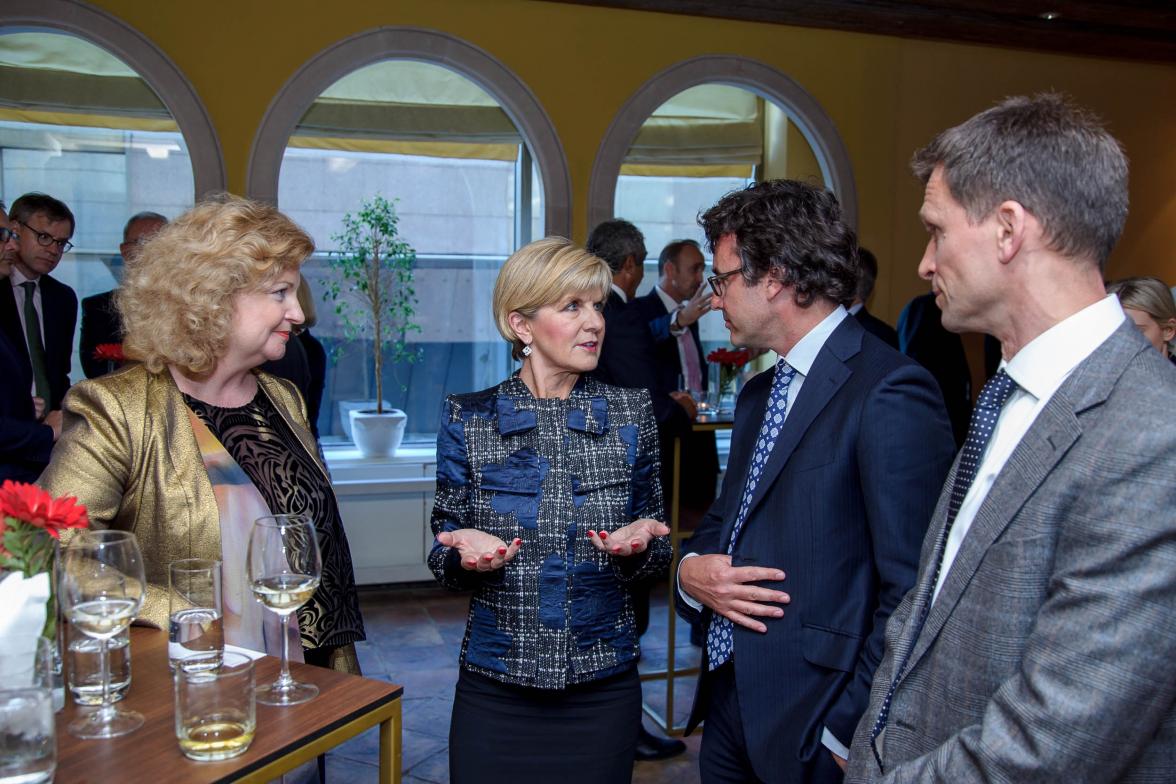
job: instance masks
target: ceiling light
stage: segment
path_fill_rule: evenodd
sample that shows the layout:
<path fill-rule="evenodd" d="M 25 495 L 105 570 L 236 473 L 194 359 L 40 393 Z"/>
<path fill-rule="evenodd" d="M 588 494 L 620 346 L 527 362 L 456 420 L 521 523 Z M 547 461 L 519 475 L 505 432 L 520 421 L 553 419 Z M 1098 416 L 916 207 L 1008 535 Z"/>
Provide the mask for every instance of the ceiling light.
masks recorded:
<path fill-rule="evenodd" d="M 1059 12 L 1055 11 L 1046 11 L 1038 14 L 1039 18 L 1046 21 L 1053 21 L 1058 19 L 1062 16 Z"/>

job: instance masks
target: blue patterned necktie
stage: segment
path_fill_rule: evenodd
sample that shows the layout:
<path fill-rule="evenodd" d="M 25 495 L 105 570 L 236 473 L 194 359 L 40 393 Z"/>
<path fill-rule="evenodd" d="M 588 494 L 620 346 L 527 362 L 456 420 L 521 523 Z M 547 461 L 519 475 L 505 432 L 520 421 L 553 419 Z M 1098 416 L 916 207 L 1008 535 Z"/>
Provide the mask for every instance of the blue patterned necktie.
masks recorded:
<path fill-rule="evenodd" d="M 926 621 L 935 589 L 938 584 L 948 536 L 964 500 L 974 480 L 982 458 L 1004 404 L 1018 385 L 1002 368 L 982 388 L 972 415 L 967 436 L 962 449 L 950 496 L 945 527 L 942 537 L 943 543 L 926 598 L 920 609 L 908 649 L 894 675 L 871 734 L 872 745 L 887 723 L 892 697 Z M 881 767 L 881 760 L 875 747 L 874 752 Z"/>
<path fill-rule="evenodd" d="M 781 358 L 777 363 L 767 405 L 749 468 L 738 511 L 727 548 L 727 555 L 732 554 L 749 509 L 756 486 L 775 444 L 787 414 L 788 390 L 797 371 Z M 729 660 L 733 650 L 733 623 L 723 616 L 717 614 L 712 617 L 707 636 L 707 646 L 709 669 L 714 669 Z"/>

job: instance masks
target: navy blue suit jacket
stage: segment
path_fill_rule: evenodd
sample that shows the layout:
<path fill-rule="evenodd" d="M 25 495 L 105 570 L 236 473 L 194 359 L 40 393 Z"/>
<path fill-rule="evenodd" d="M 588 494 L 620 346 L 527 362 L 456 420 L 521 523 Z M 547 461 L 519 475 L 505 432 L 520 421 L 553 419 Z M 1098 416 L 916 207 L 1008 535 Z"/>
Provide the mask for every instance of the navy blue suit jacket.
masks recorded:
<path fill-rule="evenodd" d="M 78 315 L 78 300 L 73 289 L 45 274 L 40 280 L 42 315 L 44 330 L 42 337 L 45 347 L 50 390 L 47 410 L 60 409 L 62 400 L 70 385 L 69 375 L 72 363 L 73 341 Z M 17 310 L 18 304 L 10 281 L 0 280 L 0 331 L 4 332 L 18 353 L 19 364 L 31 375 L 31 366 L 21 322 Z"/>
<path fill-rule="evenodd" d="M 667 426 L 683 433 L 689 426 L 689 419 L 684 409 L 668 395 L 677 386 L 664 387 L 659 383 L 655 367 L 655 348 L 653 338 L 639 310 L 623 300 L 616 292 L 610 290 L 604 309 L 605 331 L 597 367 L 591 374 L 604 383 L 627 388 L 642 388 L 650 391 L 654 414 L 659 430 Z"/>
<path fill-rule="evenodd" d="M 35 481 L 49 460 L 53 444 L 52 428 L 36 421 L 31 392 L 31 374 L 27 366 L 27 356 L 22 361 L 23 351 L 18 351 L 5 334 L 0 333 L 0 401 L 0 482 L 7 479 L 26 482 Z M 9 285 L 1 278 L 0 284 Z"/>
<path fill-rule="evenodd" d="M 868 701 L 872 676 L 882 656 L 885 621 L 915 580 L 921 542 L 954 453 L 953 440 L 939 390 L 927 371 L 865 332 L 856 319 L 846 317 L 827 339 L 796 397 L 759 482 L 732 557 L 732 565 L 782 568 L 787 579 L 764 585 L 790 594 L 781 619 L 763 619 L 769 629 L 763 635 L 735 625 L 734 667 L 748 751 L 758 776 L 768 782 L 803 781 L 803 766 L 818 754 L 829 754 L 820 741 L 825 726 L 847 747 Z M 771 369 L 748 382 L 738 399 L 728 465 L 719 497 L 695 533 L 690 550 L 701 554 L 726 552 L 774 373 Z M 707 680 L 705 660 L 689 727 L 705 717 Z M 678 610 L 688 621 L 699 614 L 680 600 Z M 712 612 L 704 607 L 703 622 L 709 622 Z"/>

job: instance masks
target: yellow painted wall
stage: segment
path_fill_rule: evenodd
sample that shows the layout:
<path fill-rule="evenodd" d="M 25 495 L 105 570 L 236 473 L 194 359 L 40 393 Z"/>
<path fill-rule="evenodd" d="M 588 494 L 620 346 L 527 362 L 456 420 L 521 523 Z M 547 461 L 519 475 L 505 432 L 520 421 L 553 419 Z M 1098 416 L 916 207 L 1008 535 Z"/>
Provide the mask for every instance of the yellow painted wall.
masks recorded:
<path fill-rule="evenodd" d="M 922 192 L 905 168 L 911 152 L 943 128 L 960 121 L 1005 95 L 1051 89 L 1064 90 L 1106 118 L 1132 159 L 1131 214 L 1125 234 L 1110 264 L 1108 275 L 1153 274 L 1176 281 L 1176 67 L 729 21 L 521 0 L 340 0 L 325 4 L 306 0 L 209 0 L 202 2 L 146 2 L 142 0 L 93 0 L 96 4 L 128 22 L 157 44 L 189 78 L 205 104 L 221 139 L 232 191 L 243 191 L 249 154 L 256 129 L 274 94 L 309 57 L 343 38 L 382 25 L 410 25 L 445 31 L 484 49 L 513 70 L 533 90 L 551 118 L 565 148 L 572 177 L 574 234 L 582 240 L 587 234 L 586 199 L 592 163 L 603 134 L 622 103 L 655 73 L 683 59 L 703 54 L 735 54 L 760 60 L 785 72 L 812 93 L 837 125 L 852 159 L 858 190 L 861 240 L 876 252 L 882 267 L 872 309 L 893 321 L 906 300 L 927 288 L 914 272 L 925 238 L 915 215 Z"/>

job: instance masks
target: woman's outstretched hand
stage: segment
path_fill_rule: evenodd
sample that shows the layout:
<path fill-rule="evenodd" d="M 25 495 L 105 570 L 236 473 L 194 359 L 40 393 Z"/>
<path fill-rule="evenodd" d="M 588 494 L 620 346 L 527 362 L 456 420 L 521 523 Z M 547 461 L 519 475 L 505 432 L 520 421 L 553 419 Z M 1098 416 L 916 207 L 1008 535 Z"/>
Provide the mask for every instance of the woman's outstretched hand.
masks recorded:
<path fill-rule="evenodd" d="M 653 538 L 670 534 L 670 528 L 662 522 L 648 518 L 643 518 L 610 533 L 604 532 L 588 531 L 588 537 L 597 549 L 615 556 L 622 557 L 644 552 Z"/>
<path fill-rule="evenodd" d="M 516 555 L 523 541 L 517 538 L 508 545 L 499 538 L 480 530 L 467 528 L 438 534 L 435 539 L 444 546 L 456 548 L 460 555 L 462 567 L 467 570 L 485 572 L 499 569 Z"/>

